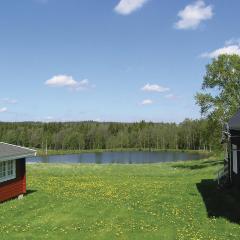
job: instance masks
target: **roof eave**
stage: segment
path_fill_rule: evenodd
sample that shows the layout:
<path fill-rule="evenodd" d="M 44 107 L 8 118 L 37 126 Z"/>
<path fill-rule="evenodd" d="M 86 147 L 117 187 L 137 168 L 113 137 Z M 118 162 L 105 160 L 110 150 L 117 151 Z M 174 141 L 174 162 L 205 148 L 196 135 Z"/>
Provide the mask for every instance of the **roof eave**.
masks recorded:
<path fill-rule="evenodd" d="M 21 159 L 29 157 L 33 157 L 37 155 L 35 154 L 38 152 L 34 152 L 32 153 L 20 155 L 16 155 L 8 156 L 0 158 L 0 161 L 5 161 L 14 160 Z"/>

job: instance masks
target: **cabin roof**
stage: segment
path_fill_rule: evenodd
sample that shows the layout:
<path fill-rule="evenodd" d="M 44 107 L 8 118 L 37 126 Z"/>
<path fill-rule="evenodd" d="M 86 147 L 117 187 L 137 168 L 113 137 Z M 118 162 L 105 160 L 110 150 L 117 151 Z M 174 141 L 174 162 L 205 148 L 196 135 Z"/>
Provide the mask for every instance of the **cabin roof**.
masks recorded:
<path fill-rule="evenodd" d="M 32 149 L 24 147 L 14 145 L 1 142 L 0 143 L 0 161 L 10 160 L 23 158 L 35 156 L 36 155 L 36 151 Z"/>
<path fill-rule="evenodd" d="M 240 108 L 235 115 L 229 120 L 228 125 L 229 129 L 231 130 L 235 130 L 239 131 L 240 129 Z"/>

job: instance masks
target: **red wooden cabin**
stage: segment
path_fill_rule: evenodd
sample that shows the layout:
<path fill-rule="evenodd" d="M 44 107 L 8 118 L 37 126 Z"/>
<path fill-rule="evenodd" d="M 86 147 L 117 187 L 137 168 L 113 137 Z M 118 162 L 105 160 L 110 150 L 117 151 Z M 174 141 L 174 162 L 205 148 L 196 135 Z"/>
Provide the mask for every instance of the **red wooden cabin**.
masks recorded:
<path fill-rule="evenodd" d="M 26 193 L 26 157 L 31 157 L 36 155 L 36 151 L 28 148 L 18 146 L 0 142 L 0 203 L 7 200 L 21 195 Z"/>

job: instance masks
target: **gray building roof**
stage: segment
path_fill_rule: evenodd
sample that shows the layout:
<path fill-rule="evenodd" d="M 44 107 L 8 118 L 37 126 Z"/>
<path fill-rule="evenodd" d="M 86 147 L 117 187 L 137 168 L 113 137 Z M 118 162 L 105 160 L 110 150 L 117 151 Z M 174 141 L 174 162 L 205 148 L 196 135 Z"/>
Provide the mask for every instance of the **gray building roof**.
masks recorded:
<path fill-rule="evenodd" d="M 0 143 L 0 161 L 8 160 L 19 159 L 27 157 L 31 157 L 36 155 L 36 151 L 35 150 L 23 147 L 14 145 L 1 142 Z"/>
<path fill-rule="evenodd" d="M 240 110 L 238 110 L 236 114 L 233 116 L 232 117 L 229 121 L 228 124 L 230 130 L 240 130 Z"/>

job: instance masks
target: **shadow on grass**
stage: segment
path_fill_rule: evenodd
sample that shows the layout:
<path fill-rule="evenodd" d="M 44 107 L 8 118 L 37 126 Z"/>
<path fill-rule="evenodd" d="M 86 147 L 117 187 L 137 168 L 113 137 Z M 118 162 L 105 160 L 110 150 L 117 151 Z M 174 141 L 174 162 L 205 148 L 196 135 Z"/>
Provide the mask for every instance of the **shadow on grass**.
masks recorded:
<path fill-rule="evenodd" d="M 34 193 L 38 191 L 33 189 L 28 189 L 24 195 L 29 195 Z"/>
<path fill-rule="evenodd" d="M 219 189 L 217 185 L 217 182 L 211 179 L 208 179 L 204 180 L 200 181 L 202 182 L 196 184 L 197 188 L 200 193 L 205 204 L 208 215 L 209 218 L 213 217 L 217 218 L 221 217 L 226 219 L 234 223 L 240 224 L 240 189 L 235 188 L 225 189 Z"/>
<path fill-rule="evenodd" d="M 11 197 L 8 199 L 0 202 L 0 204 L 2 204 L 6 202 L 9 202 L 11 200 L 18 199 L 19 196 L 14 196 L 16 197 Z M 32 194 L 36 192 L 37 192 L 37 190 L 29 189 L 29 191 L 28 189 L 24 195 L 25 196 Z"/>
<path fill-rule="evenodd" d="M 177 168 L 193 170 L 201 169 L 205 168 L 219 165 L 223 165 L 224 161 L 222 160 L 210 160 L 202 162 L 192 165 L 194 164 L 190 163 L 192 164 L 185 163 L 185 164 L 180 163 L 182 164 L 176 164 L 172 165 L 172 167 Z"/>

